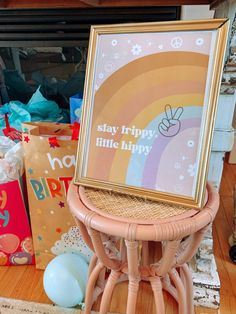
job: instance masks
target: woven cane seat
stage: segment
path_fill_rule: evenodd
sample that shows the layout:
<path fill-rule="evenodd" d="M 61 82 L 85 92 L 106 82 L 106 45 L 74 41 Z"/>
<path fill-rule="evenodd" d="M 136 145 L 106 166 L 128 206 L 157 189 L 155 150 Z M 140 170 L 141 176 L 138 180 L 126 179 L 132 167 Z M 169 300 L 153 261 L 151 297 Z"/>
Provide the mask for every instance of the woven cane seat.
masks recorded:
<path fill-rule="evenodd" d="M 86 187 L 80 187 L 80 192 L 81 199 L 84 204 L 100 214 L 100 215 L 112 217 L 112 216 L 119 220 L 124 220 L 126 221 L 130 219 L 134 222 L 145 224 L 152 224 L 156 221 L 163 220 L 164 223 L 167 218 L 169 222 L 171 218 L 179 219 L 175 216 L 179 216 L 179 218 L 187 217 L 196 214 L 196 210 L 176 205 L 155 201 L 144 199 L 145 198 L 130 195 L 122 194 L 114 192 Z"/>

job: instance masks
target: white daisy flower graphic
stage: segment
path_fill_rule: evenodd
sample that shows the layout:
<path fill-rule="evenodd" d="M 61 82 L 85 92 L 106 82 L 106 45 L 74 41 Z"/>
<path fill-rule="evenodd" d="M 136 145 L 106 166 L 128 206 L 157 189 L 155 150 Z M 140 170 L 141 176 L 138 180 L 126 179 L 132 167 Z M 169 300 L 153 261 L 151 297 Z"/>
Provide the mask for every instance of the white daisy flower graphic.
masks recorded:
<path fill-rule="evenodd" d="M 187 170 L 190 176 L 193 177 L 196 173 L 196 163 L 192 164 L 189 164 L 188 169 L 189 170 Z"/>
<path fill-rule="evenodd" d="M 118 43 L 119 42 L 115 39 L 114 38 L 111 42 L 112 47 L 113 46 L 116 46 Z"/>
<path fill-rule="evenodd" d="M 106 65 L 104 67 L 106 72 L 110 72 L 113 71 L 114 67 L 114 64 L 112 62 L 108 62 L 104 64 Z"/>
<path fill-rule="evenodd" d="M 101 73 L 99 73 L 98 77 L 99 75 L 99 79 L 103 79 L 104 77 L 104 75 L 101 71 Z"/>
<path fill-rule="evenodd" d="M 176 169 L 180 169 L 181 168 L 181 164 L 178 162 L 177 161 L 174 165 L 175 170 Z"/>
<path fill-rule="evenodd" d="M 183 180 L 184 178 L 184 176 L 183 175 L 179 175 L 179 180 Z"/>
<path fill-rule="evenodd" d="M 187 146 L 191 148 L 194 147 L 195 143 L 193 140 L 190 140 L 187 142 Z"/>
<path fill-rule="evenodd" d="M 174 186 L 174 190 L 177 194 L 178 193 L 182 192 L 183 188 L 180 184 L 178 184 Z"/>
<path fill-rule="evenodd" d="M 136 44 L 132 47 L 131 51 L 133 55 L 139 55 L 141 53 L 142 49 L 140 45 Z"/>
<path fill-rule="evenodd" d="M 195 42 L 196 44 L 196 45 L 200 46 L 204 44 L 204 39 L 202 38 L 197 38 Z"/>

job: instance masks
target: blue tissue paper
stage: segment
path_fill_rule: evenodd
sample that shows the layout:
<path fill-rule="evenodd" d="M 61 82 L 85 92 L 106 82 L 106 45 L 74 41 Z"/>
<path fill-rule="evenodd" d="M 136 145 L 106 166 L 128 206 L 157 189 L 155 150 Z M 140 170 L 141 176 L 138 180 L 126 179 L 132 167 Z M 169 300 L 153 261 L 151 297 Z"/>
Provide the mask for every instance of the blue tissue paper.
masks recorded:
<path fill-rule="evenodd" d="M 80 123 L 82 108 L 82 104 L 83 100 L 81 94 L 77 94 L 75 95 L 70 97 L 70 121 L 73 125 L 74 122 L 76 122 Z"/>

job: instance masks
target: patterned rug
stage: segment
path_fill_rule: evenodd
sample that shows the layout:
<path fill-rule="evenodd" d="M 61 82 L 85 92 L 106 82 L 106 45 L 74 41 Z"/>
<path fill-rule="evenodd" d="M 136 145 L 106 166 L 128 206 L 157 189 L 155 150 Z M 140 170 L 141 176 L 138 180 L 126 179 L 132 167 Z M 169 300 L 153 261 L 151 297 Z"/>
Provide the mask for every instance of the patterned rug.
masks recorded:
<path fill-rule="evenodd" d="M 62 308 L 57 306 L 51 305 L 32 302 L 25 301 L 13 299 L 3 298 L 0 297 L 0 314 L 21 314 L 25 313 L 42 314 L 68 314 L 81 314 L 81 311 L 78 309 L 72 309 Z"/>
<path fill-rule="evenodd" d="M 38 303 L 19 300 L 13 299 L 4 298 L 0 297 L 0 314 L 31 314 L 29 313 L 36 314 L 81 314 L 81 311 L 78 309 L 74 309 L 62 308 L 55 305 L 51 305 Z M 98 313 L 92 311 L 91 314 L 93 314 Z"/>

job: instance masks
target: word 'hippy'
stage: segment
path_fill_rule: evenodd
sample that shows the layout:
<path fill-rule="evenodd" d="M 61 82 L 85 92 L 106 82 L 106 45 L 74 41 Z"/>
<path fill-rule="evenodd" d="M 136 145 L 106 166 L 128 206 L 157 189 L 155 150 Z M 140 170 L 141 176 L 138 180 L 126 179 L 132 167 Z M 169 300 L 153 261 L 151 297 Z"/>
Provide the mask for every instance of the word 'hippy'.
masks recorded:
<path fill-rule="evenodd" d="M 101 138 L 96 138 L 96 145 L 97 147 L 101 147 L 113 149 L 117 149 L 120 148 L 121 150 L 130 151 L 131 151 L 132 155 L 136 153 L 140 155 L 141 154 L 148 155 L 151 150 L 151 146 L 145 145 L 143 145 L 133 144 L 132 141 L 127 142 L 123 140 L 122 139 L 121 143 L 117 142 L 112 139 L 106 139 L 99 137 Z"/>
<path fill-rule="evenodd" d="M 120 127 L 118 126 L 111 126 L 107 124 L 97 125 L 97 131 L 106 133 L 110 133 L 112 136 L 116 135 L 119 130 L 122 135 L 131 135 L 137 138 L 139 137 L 143 139 L 147 138 L 148 139 L 152 139 L 156 132 L 156 130 L 146 129 L 141 129 L 134 127 L 136 126 L 128 127 L 124 126 L 124 125 Z"/>

